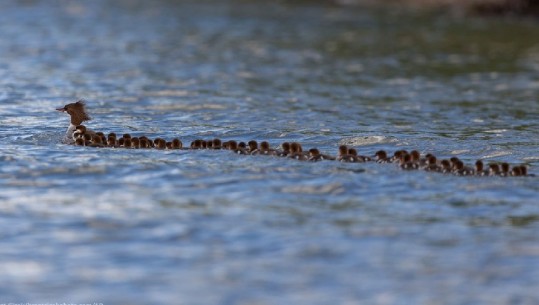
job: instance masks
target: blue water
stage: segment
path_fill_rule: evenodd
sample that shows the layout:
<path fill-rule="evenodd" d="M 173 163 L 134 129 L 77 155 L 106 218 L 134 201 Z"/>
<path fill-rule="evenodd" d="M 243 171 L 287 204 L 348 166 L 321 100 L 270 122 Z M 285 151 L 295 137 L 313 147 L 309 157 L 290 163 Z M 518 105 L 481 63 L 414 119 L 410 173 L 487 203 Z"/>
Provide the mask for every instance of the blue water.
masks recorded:
<path fill-rule="evenodd" d="M 305 162 L 260 156 L 238 156 L 226 151 L 177 151 L 101 149 L 63 145 L 60 141 L 69 123 L 68 116 L 53 109 L 83 97 L 94 119 L 86 124 L 94 130 L 167 138 L 180 137 L 185 144 L 197 138 L 231 140 L 268 140 L 274 148 L 284 141 L 300 141 L 305 148 L 315 147 L 335 155 L 340 144 L 352 145 L 365 155 L 380 150 L 416 149 L 445 158 L 456 155 L 470 165 L 478 159 L 528 165 L 530 173 L 539 173 L 539 23 L 526 20 L 475 19 L 309 3 L 242 1 L 160 1 L 3 1 L 0 10 L 0 215 L 0 303 L 21 302 L 136 304 L 539 304 L 539 182 L 535 177 L 459 177 L 419 171 L 402 171 L 392 164 L 343 164 L 336 162 Z"/>

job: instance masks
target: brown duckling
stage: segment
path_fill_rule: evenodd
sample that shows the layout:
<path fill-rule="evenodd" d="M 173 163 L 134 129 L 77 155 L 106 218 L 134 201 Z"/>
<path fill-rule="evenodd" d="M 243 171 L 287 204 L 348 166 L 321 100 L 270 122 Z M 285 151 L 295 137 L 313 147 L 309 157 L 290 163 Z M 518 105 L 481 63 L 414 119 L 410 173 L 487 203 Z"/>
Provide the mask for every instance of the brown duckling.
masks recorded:
<path fill-rule="evenodd" d="M 278 151 L 277 156 L 282 157 L 287 157 L 290 153 L 290 143 L 288 142 L 284 142 L 281 144 L 282 150 Z"/>
<path fill-rule="evenodd" d="M 237 142 L 233 140 L 232 140 L 230 141 L 229 142 L 229 151 L 230 149 L 233 153 L 243 155 L 248 155 L 249 153 L 243 148 L 241 148 L 239 147 Z"/>
<path fill-rule="evenodd" d="M 375 162 L 380 163 L 390 163 L 390 160 L 387 155 L 386 151 L 382 150 L 380 150 L 376 152 L 374 158 L 375 158 Z"/>
<path fill-rule="evenodd" d="M 181 149 L 183 147 L 183 143 L 178 138 L 174 138 L 172 141 L 172 149 Z"/>
<path fill-rule="evenodd" d="M 290 145 L 290 153 L 288 156 L 288 158 L 304 161 L 308 159 L 306 155 L 303 152 L 303 150 L 301 144 L 297 142 L 292 142 Z"/>
<path fill-rule="evenodd" d="M 489 165 L 489 176 L 496 176 L 500 175 L 500 169 L 498 164 L 494 163 L 490 164 Z"/>

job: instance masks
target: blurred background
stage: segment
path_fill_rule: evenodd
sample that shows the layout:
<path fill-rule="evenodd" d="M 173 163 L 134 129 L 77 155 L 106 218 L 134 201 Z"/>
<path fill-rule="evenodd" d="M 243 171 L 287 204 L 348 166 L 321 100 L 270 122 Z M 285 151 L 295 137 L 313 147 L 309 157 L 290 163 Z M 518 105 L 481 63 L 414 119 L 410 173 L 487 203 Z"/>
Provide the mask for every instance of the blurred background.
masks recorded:
<path fill-rule="evenodd" d="M 367 0 L 337 0 L 333 3 L 340 5 L 366 5 L 395 6 L 407 7 L 411 9 L 445 10 L 454 13 L 466 13 L 472 15 L 512 15 L 516 16 L 527 15 L 538 15 L 539 2 L 535 0 L 446 0 L 385 0 L 381 1 Z"/>

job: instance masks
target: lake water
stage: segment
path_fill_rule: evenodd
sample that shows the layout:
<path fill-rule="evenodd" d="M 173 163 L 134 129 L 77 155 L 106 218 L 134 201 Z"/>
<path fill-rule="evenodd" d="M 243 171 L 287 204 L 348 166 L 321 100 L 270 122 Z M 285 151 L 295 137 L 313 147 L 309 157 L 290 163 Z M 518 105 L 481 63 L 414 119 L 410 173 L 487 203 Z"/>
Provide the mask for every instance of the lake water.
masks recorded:
<path fill-rule="evenodd" d="M 17 302 L 52 303 L 159 304 L 535 304 L 539 303 L 539 182 L 535 177 L 460 177 L 420 171 L 402 171 L 393 164 L 344 164 L 336 162 L 305 162 L 260 156 L 238 156 L 226 151 L 174 151 L 101 149 L 63 145 L 60 141 L 68 125 L 68 116 L 53 109 L 84 97 L 94 119 L 86 125 L 97 130 L 167 138 L 180 137 L 185 144 L 195 139 L 268 140 L 274 148 L 284 141 L 300 141 L 305 148 L 315 147 L 335 155 L 340 144 L 352 145 L 365 155 L 380 150 L 416 149 L 445 158 L 455 155 L 470 164 L 477 159 L 527 164 L 531 173 L 538 174 L 539 156 L 539 23 L 530 20 L 466 18 L 420 13 L 323 5 L 315 2 L 225 1 L 102 1 L 2 1 L 0 26 L 0 303 Z"/>

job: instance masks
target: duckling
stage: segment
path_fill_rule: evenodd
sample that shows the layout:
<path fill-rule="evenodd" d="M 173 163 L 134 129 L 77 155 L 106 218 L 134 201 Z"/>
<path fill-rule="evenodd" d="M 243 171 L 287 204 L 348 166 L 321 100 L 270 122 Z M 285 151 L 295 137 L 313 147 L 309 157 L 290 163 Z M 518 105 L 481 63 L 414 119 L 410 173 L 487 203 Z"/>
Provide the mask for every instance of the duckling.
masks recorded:
<path fill-rule="evenodd" d="M 85 134 L 87 129 L 86 128 L 84 125 L 76 125 L 72 134 L 72 138 L 74 142 L 75 141 L 77 140 L 75 139 L 82 138 L 84 134 Z"/>
<path fill-rule="evenodd" d="M 437 163 L 437 159 L 434 155 L 430 155 L 428 159 L 427 164 L 424 168 L 427 171 L 441 172 L 442 170 L 442 169 Z"/>
<path fill-rule="evenodd" d="M 354 148 L 349 148 L 348 150 L 348 154 L 354 157 L 354 161 L 352 162 L 362 162 L 371 161 L 371 158 L 366 156 L 359 155 L 356 149 Z"/>
<path fill-rule="evenodd" d="M 356 157 L 353 155 L 349 154 L 349 150 L 347 146 L 345 145 L 340 145 L 338 150 L 338 154 L 336 158 L 337 161 L 344 162 L 356 162 Z"/>
<path fill-rule="evenodd" d="M 95 135 L 93 137 L 92 135 L 91 143 L 87 146 L 94 147 L 104 147 L 101 136 Z"/>
<path fill-rule="evenodd" d="M 260 143 L 259 154 L 266 155 L 274 156 L 277 155 L 277 151 L 274 149 L 270 148 L 269 142 L 265 141 L 263 141 Z"/>
<path fill-rule="evenodd" d="M 477 160 L 475 163 L 475 169 L 474 171 L 475 175 L 480 176 L 487 176 L 489 172 L 484 170 L 484 165 L 482 161 L 481 160 Z"/>
<path fill-rule="evenodd" d="M 157 149 L 165 149 L 166 147 L 166 141 L 164 141 L 164 139 L 158 137 L 153 140 L 154 146 Z M 162 140 L 164 143 L 161 145 Z"/>
<path fill-rule="evenodd" d="M 76 139 L 75 144 L 75 145 L 80 146 L 85 146 L 85 140 L 81 137 L 80 137 Z"/>
<path fill-rule="evenodd" d="M 87 133 L 83 135 L 84 143 L 85 141 L 85 146 L 88 146 L 92 144 L 92 136 L 89 134 Z"/>
<path fill-rule="evenodd" d="M 418 168 L 421 167 L 425 166 L 426 162 L 426 159 L 423 159 L 423 162 L 421 162 L 421 154 L 416 150 L 412 150 L 410 153 L 411 158 L 411 162 L 412 162 L 418 165 Z"/>
<path fill-rule="evenodd" d="M 459 158 L 455 157 L 451 157 L 449 160 L 451 165 L 451 170 L 453 171 L 457 169 L 457 164 L 459 160 L 460 162 Z"/>
<path fill-rule="evenodd" d="M 117 147 L 116 133 L 109 133 L 108 137 L 107 138 L 107 146 L 112 147 Z"/>
<path fill-rule="evenodd" d="M 257 154 L 258 152 L 258 145 L 257 141 L 253 140 L 251 140 L 247 143 L 248 145 L 248 150 L 249 154 Z"/>
<path fill-rule="evenodd" d="M 141 149 L 145 149 L 150 148 L 149 139 L 147 137 L 143 136 L 139 138 L 139 142 L 140 146 Z"/>
<path fill-rule="evenodd" d="M 290 143 L 288 142 L 284 142 L 281 144 L 282 150 L 278 151 L 277 156 L 282 157 L 287 157 L 290 153 Z"/>
<path fill-rule="evenodd" d="M 375 158 L 375 162 L 380 163 L 390 163 L 390 160 L 387 155 L 386 151 L 382 150 L 380 150 L 376 152 L 374 158 Z"/>
<path fill-rule="evenodd" d="M 123 147 L 128 149 L 132 148 L 132 144 L 131 137 L 124 137 L 123 140 L 124 140 L 123 143 Z"/>
<path fill-rule="evenodd" d="M 418 164 L 412 162 L 412 158 L 410 154 L 406 153 L 407 154 L 401 155 L 400 168 L 406 170 L 414 170 L 418 169 Z"/>
<path fill-rule="evenodd" d="M 509 164 L 504 162 L 504 163 L 501 164 L 501 169 L 500 176 L 505 177 L 509 176 L 510 174 L 509 172 L 510 166 Z"/>
<path fill-rule="evenodd" d="M 222 149 L 222 141 L 220 139 L 216 138 L 214 140 L 213 138 L 212 145 L 212 149 Z"/>
<path fill-rule="evenodd" d="M 491 163 L 493 164 L 489 164 L 489 176 L 499 176 L 500 174 L 500 172 L 499 165 L 495 163 Z"/>
<path fill-rule="evenodd" d="M 288 158 L 290 158 L 298 160 L 303 161 L 307 160 L 307 157 L 303 152 L 301 144 L 297 142 L 292 142 L 290 145 L 290 153 L 288 156 Z"/>
<path fill-rule="evenodd" d="M 174 138 L 172 141 L 172 149 L 181 149 L 183 145 L 183 143 L 178 138 Z"/>
<path fill-rule="evenodd" d="M 534 177 L 537 175 L 533 174 L 528 174 L 527 170 L 527 166 L 525 165 L 520 165 L 521 175 L 523 176 Z"/>
<path fill-rule="evenodd" d="M 441 172 L 444 173 L 451 173 L 451 164 L 449 160 L 444 159 L 444 160 L 441 161 Z"/>
<path fill-rule="evenodd" d="M 164 139 L 160 138 L 156 138 L 154 141 L 155 148 L 161 150 L 166 149 L 166 141 Z"/>
<path fill-rule="evenodd" d="M 239 147 L 237 142 L 233 140 L 232 140 L 230 141 L 229 142 L 229 151 L 230 149 L 233 153 L 243 155 L 248 155 L 249 153 L 243 148 L 241 148 Z"/>
<path fill-rule="evenodd" d="M 131 140 L 132 148 L 137 149 L 141 148 L 140 147 L 140 139 L 137 137 L 133 137 Z"/>
<path fill-rule="evenodd" d="M 426 169 L 427 166 L 429 166 L 429 159 L 434 156 L 433 154 L 429 153 L 427 153 L 424 158 L 420 157 L 418 162 L 419 166 L 419 168 L 424 169 Z"/>
<path fill-rule="evenodd" d="M 193 149 L 200 149 L 201 144 L 200 143 L 201 140 L 197 139 L 193 141 L 192 141 L 190 145 L 190 148 Z"/>
<path fill-rule="evenodd" d="M 141 142 L 141 148 L 153 148 L 154 146 L 154 144 L 152 140 L 145 136 L 144 136 L 139 137 L 139 138 Z"/>
<path fill-rule="evenodd" d="M 394 155 L 390 158 L 390 162 L 393 163 L 400 163 L 401 157 L 406 154 L 408 154 L 409 153 L 405 150 L 399 150 L 395 151 Z"/>
<path fill-rule="evenodd" d="M 315 161 L 330 160 L 335 160 L 335 157 L 329 156 L 330 155 L 321 154 L 319 150 L 316 148 L 312 148 L 309 150 L 309 154 L 308 161 L 317 162 Z"/>
<path fill-rule="evenodd" d="M 463 162 L 460 160 L 459 159 L 456 163 L 456 167 L 454 171 L 452 172 L 456 175 L 462 176 L 473 175 L 474 173 L 474 171 L 470 168 L 465 166 Z"/>
<path fill-rule="evenodd" d="M 521 167 L 519 166 L 514 166 L 510 173 L 511 176 L 522 176 L 522 174 Z"/>

